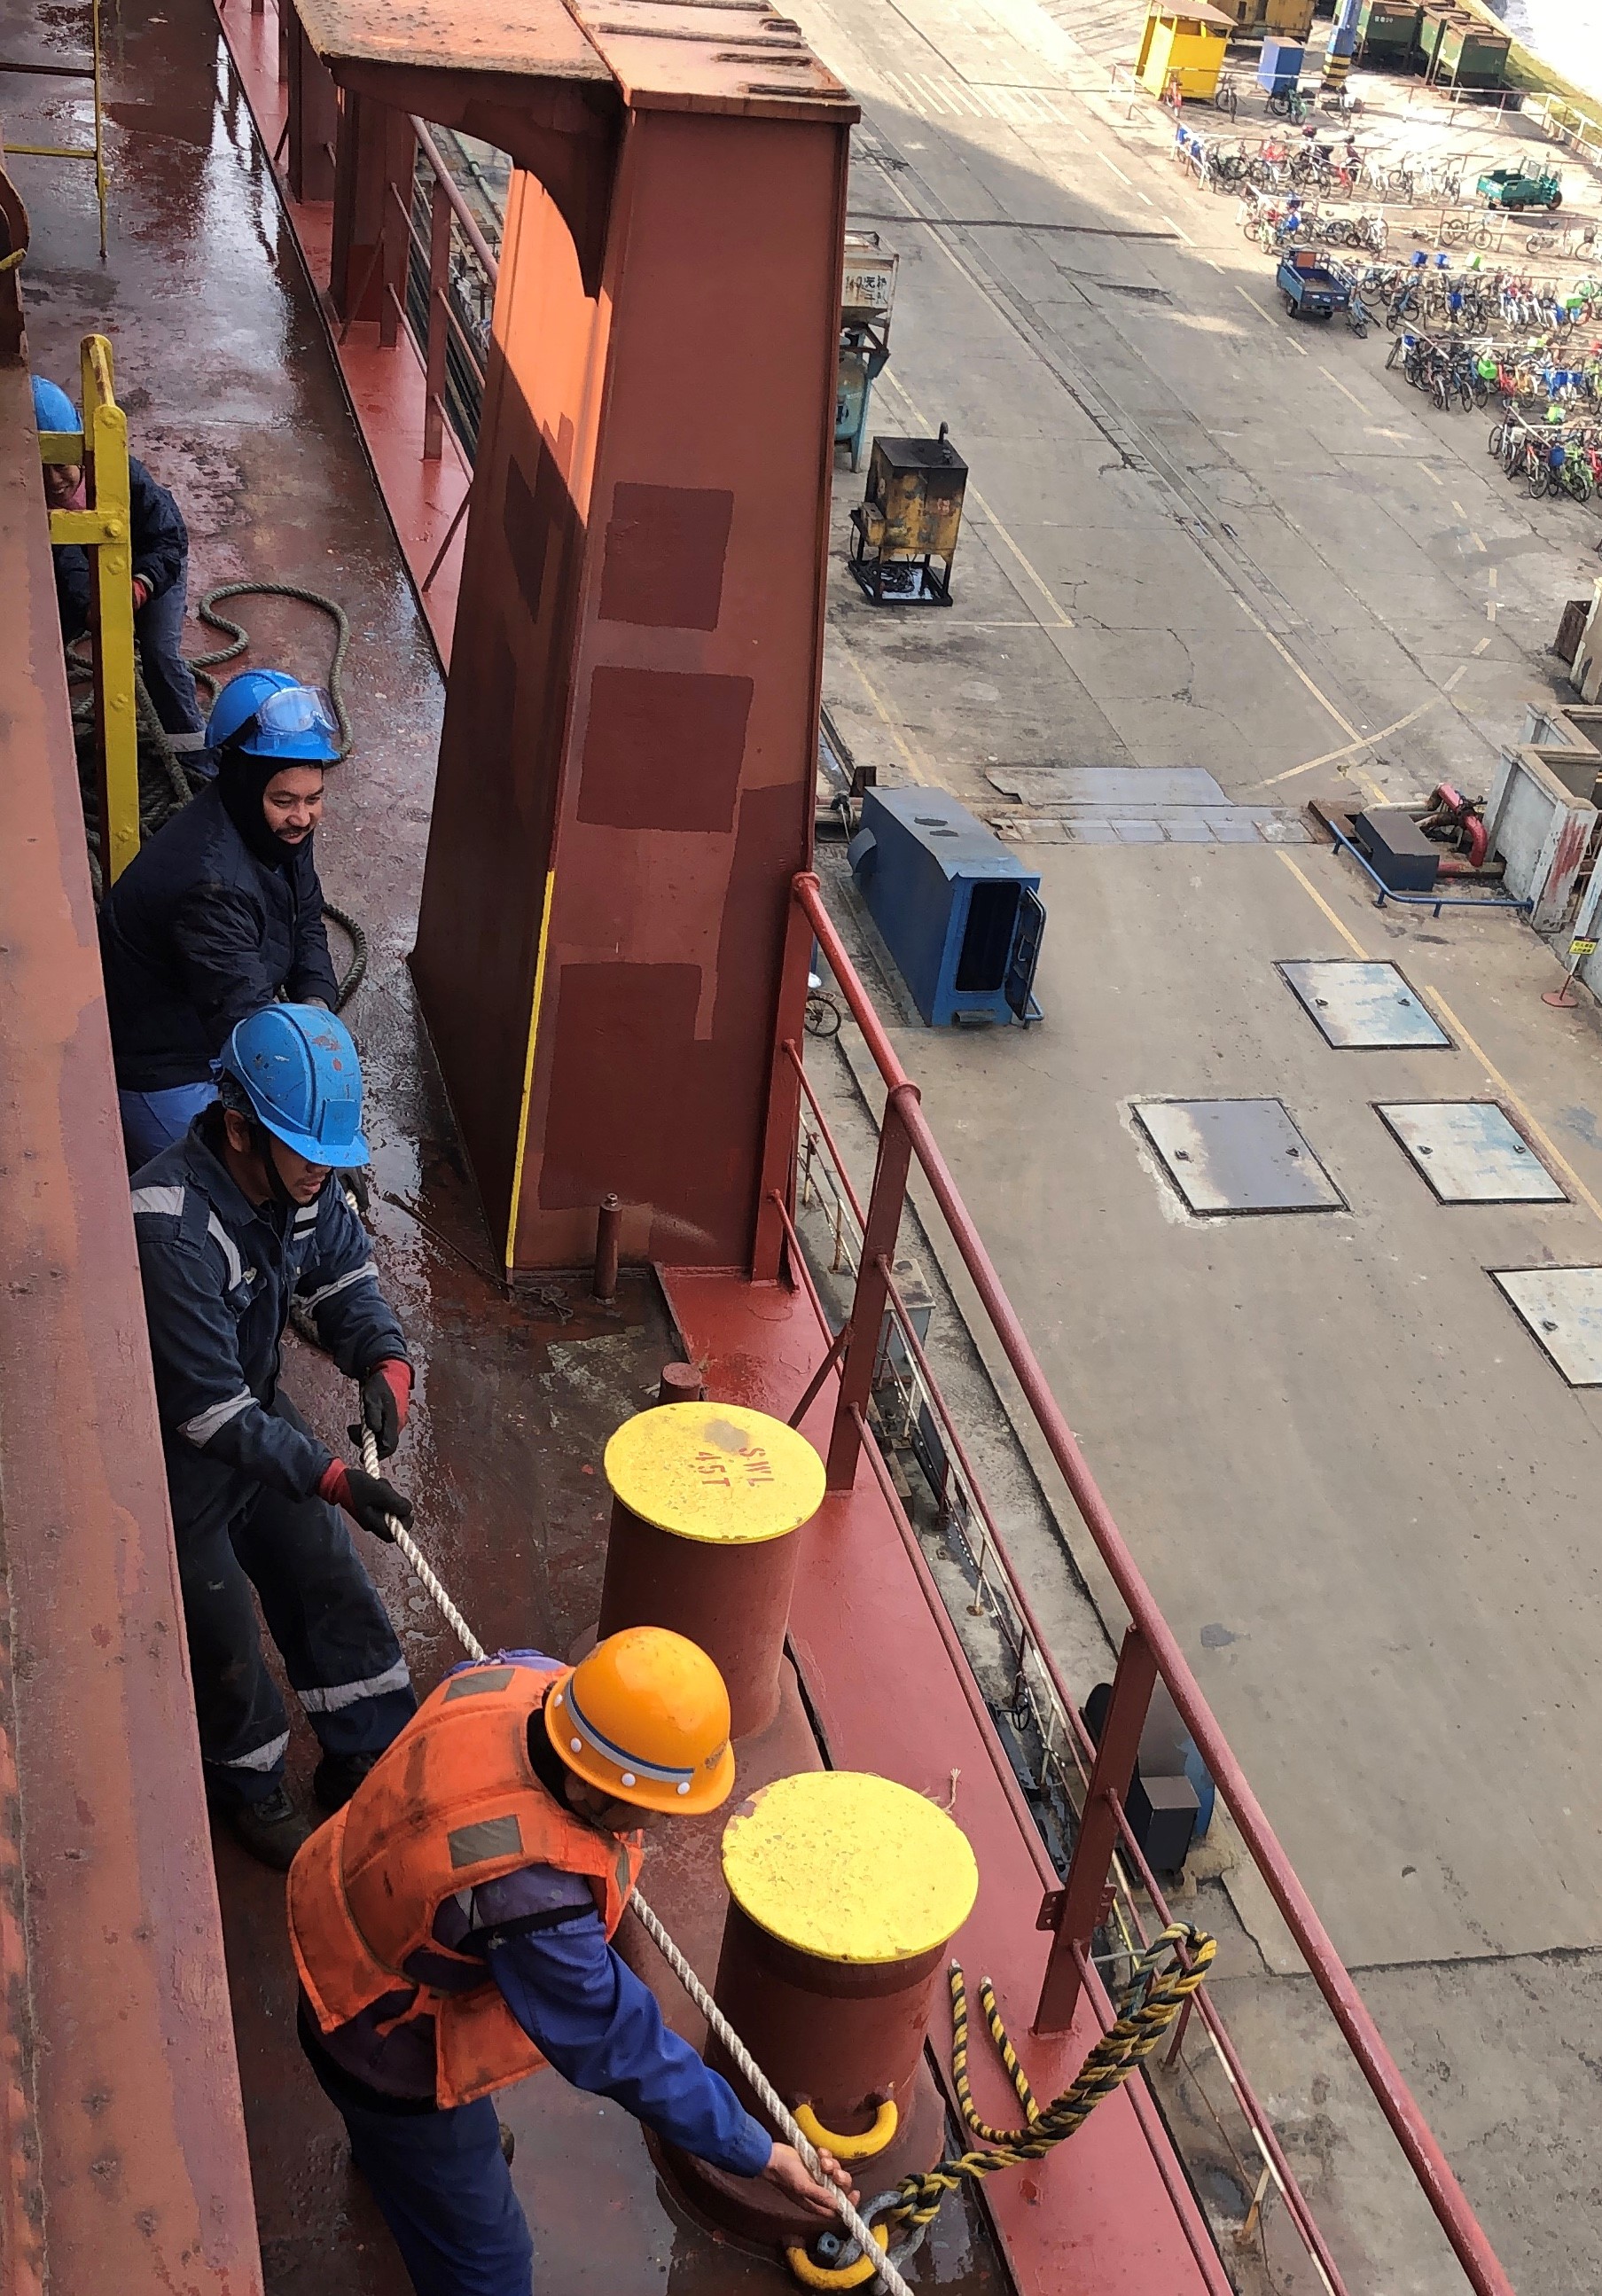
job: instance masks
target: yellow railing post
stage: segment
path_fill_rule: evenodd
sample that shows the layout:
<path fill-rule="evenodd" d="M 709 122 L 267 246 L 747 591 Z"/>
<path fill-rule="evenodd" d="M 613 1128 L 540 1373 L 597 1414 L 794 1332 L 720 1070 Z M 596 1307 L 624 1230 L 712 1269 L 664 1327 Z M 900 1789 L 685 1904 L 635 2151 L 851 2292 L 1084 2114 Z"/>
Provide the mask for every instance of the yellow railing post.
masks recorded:
<path fill-rule="evenodd" d="M 103 871 L 106 885 L 113 882 L 138 850 L 140 841 L 137 730 L 136 705 L 131 514 L 126 414 L 116 405 L 111 346 L 105 337 L 91 334 L 81 341 L 80 383 L 85 418 L 84 433 L 42 433 L 41 457 L 46 463 L 83 463 L 86 508 L 82 511 L 53 511 L 49 519 L 53 545 L 80 545 L 88 552 L 91 571 L 91 619 Z"/>

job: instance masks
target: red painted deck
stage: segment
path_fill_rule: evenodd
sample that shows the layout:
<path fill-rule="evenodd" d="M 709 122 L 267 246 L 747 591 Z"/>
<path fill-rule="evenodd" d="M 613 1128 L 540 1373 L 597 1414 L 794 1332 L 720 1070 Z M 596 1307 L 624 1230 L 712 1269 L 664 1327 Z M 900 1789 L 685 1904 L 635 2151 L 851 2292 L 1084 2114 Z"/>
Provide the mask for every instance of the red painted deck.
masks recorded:
<path fill-rule="evenodd" d="M 333 224 L 333 203 L 295 201 L 281 162 L 269 160 L 275 184 L 327 320 L 336 357 L 370 463 L 442 664 L 449 667 L 466 522 L 464 519 L 427 592 L 421 587 L 471 484 L 471 472 L 448 424 L 442 457 L 432 463 L 422 459 L 425 390 L 423 364 L 405 328 L 392 348 L 381 346 L 377 321 L 355 323 L 342 342 L 340 325 L 317 284 L 328 277 Z M 275 0 L 266 0 L 263 13 L 250 13 L 245 0 L 221 1 L 217 12 L 266 155 L 278 152 L 286 119 L 286 94 L 277 75 L 279 29 Z"/>
<path fill-rule="evenodd" d="M 1041 1893 L 1057 1880 L 1032 1826 L 1026 1832 L 1009 1793 L 1001 1747 L 969 1703 L 980 1693 L 941 1628 L 938 1595 L 925 1586 L 870 1462 L 865 1456 L 851 1493 L 829 1498 L 809 1529 L 791 1620 L 791 1646 L 833 1764 L 876 1771 L 946 1804 L 958 1772 L 953 1814 L 973 1842 L 982 1872 L 979 1901 L 953 1949 L 974 1979 L 989 1972 L 1038 2096 L 1049 2097 L 1066 2085 L 1100 2030 L 1087 2003 L 1071 2035 L 1047 2039 L 1028 2036 L 1047 1946 L 1034 1924 Z M 1044 2296 L 1228 2296 L 1229 2284 L 1148 2092 L 1138 2079 L 1100 2107 L 1084 2128 L 1034 2170 L 990 2178 L 980 2189 L 1004 2257 L 1020 2288 Z M 822 1359 L 824 1340 L 805 1293 L 704 1271 L 672 1268 L 662 1278 L 690 1359 L 704 1363 L 710 1392 L 788 1417 Z M 975 2048 L 971 2074 L 981 2115 L 1005 2125 L 1016 2120 L 1016 2099 L 989 2050 Z M 829 1381 L 802 1427 L 825 1446 L 837 1386 Z"/>

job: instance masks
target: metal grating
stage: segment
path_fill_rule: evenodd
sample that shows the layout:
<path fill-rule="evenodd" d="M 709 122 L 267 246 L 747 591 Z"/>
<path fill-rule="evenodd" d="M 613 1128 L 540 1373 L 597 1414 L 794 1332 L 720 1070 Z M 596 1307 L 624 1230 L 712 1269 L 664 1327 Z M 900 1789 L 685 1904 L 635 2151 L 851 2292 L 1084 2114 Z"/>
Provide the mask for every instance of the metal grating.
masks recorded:
<path fill-rule="evenodd" d="M 1571 1387 L 1602 1387 L 1602 1267 L 1581 1267 L 1490 1271 L 1511 1306 Z"/>
<path fill-rule="evenodd" d="M 1442 1203 L 1565 1202 L 1566 1193 L 1520 1135 L 1502 1108 L 1494 1101 L 1378 1105 L 1379 1115 Z"/>
<path fill-rule="evenodd" d="M 1134 1103 L 1132 1111 L 1189 1210 L 1209 1216 L 1343 1210 L 1343 1199 L 1280 1101 L 1265 1099 Z"/>
<path fill-rule="evenodd" d="M 1396 965 L 1386 962 L 1319 960 L 1281 964 L 1277 968 L 1330 1046 L 1335 1048 L 1450 1048 L 1450 1037 L 1403 979 Z"/>

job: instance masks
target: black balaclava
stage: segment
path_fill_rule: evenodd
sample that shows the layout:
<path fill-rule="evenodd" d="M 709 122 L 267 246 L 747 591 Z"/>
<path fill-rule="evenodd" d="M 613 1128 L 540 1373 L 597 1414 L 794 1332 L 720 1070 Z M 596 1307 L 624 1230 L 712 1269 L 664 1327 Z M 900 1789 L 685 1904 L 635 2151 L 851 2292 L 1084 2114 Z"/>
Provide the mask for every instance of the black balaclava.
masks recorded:
<path fill-rule="evenodd" d="M 252 855 L 267 865 L 287 868 L 309 839 L 296 846 L 286 845 L 267 825 L 262 803 L 266 787 L 281 769 L 307 761 L 252 756 L 233 744 L 224 744 L 218 753 L 217 791 L 223 806 Z"/>

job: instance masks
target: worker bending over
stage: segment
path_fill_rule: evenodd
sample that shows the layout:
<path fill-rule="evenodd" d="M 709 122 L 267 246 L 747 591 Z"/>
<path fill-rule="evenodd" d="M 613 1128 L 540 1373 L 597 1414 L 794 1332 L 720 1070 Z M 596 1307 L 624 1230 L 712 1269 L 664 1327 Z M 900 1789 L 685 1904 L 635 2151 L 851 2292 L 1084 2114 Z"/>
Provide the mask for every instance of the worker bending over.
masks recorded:
<path fill-rule="evenodd" d="M 337 1808 L 416 1709 L 407 1669 L 390 1622 L 335 1508 L 380 1538 L 391 1539 L 387 1516 L 410 1523 L 411 1506 L 387 1481 L 346 1467 L 312 1433 L 278 1383 L 281 1341 L 292 1298 L 300 1300 L 341 1371 L 362 1382 L 362 1414 L 383 1457 L 394 1451 L 406 1420 L 413 1380 L 402 1331 L 380 1291 L 366 1234 L 335 1175 L 366 1162 L 359 1065 L 348 1031 L 334 1015 L 314 1006 L 275 1005 L 235 1027 L 221 1057 L 220 1103 L 203 1111 L 183 1138 L 136 1175 L 132 1197 L 208 1794 L 252 1854 L 283 1871 L 313 1830 L 284 1787 L 288 1717 L 261 1654 L 251 1587 L 323 1751 L 313 1789 L 325 1808 Z"/>
<path fill-rule="evenodd" d="M 339 758 L 337 720 L 327 693 L 277 670 L 251 670 L 232 678 L 218 695 L 208 728 L 218 778 L 146 841 L 107 894 L 100 913 L 101 949 L 119 1104 L 130 1170 L 182 1137 L 193 1116 L 214 1097 L 213 1064 L 234 1025 L 277 997 L 333 1007 L 339 993 L 328 948 L 313 841 L 324 803 L 325 767 Z"/>
<path fill-rule="evenodd" d="M 533 2247 L 504 2155 L 493 2093 L 549 2063 L 578 2087 L 617 2101 L 668 2142 L 734 2175 L 764 2178 L 795 2202 L 798 2217 L 833 2218 L 833 2201 L 662 2020 L 654 1998 L 611 1946 L 642 1863 L 640 1831 L 661 1816 L 699 1816 L 724 1801 L 734 1781 L 727 1692 L 714 1662 L 694 1643 L 664 1629 L 641 1626 L 608 1637 L 573 1669 L 532 1652 L 508 1652 L 456 1670 L 427 1698 L 399 1739 L 295 1859 L 287 1892 L 292 1944 L 301 1981 L 300 2041 L 319 2081 L 347 2122 L 355 2164 L 370 2184 L 419 2296 L 530 2296 Z M 847 2191 L 846 2175 L 823 2152 L 825 2172 Z"/>

